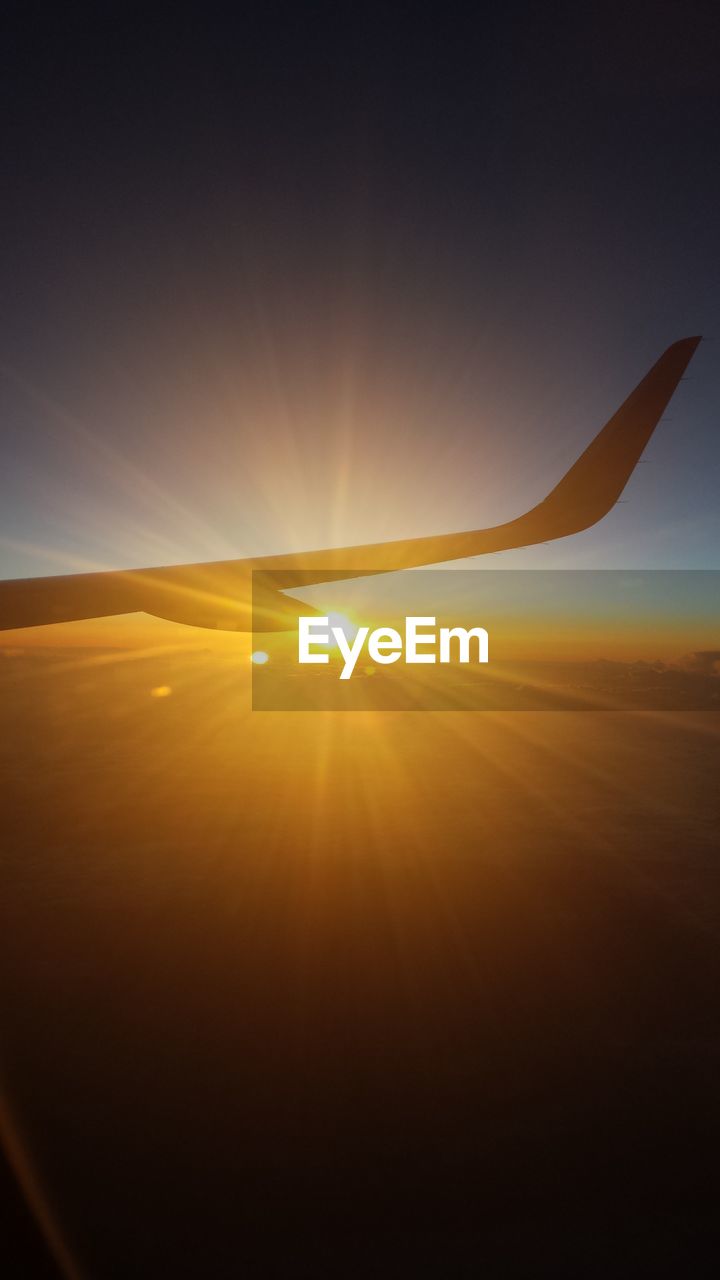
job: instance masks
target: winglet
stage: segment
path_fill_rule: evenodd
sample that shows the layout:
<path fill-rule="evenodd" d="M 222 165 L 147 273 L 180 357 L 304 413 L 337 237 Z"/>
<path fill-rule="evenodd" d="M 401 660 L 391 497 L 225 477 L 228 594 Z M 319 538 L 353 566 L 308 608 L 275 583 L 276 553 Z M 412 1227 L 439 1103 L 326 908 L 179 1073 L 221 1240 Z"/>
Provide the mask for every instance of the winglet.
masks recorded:
<path fill-rule="evenodd" d="M 609 511 L 621 495 L 639 459 L 701 340 L 699 335 L 676 341 L 668 348 L 549 495 L 530 514 L 544 525 L 543 540 L 580 531 L 593 525 Z"/>
<path fill-rule="evenodd" d="M 676 341 L 663 354 L 546 498 L 522 515 L 494 527 L 379 544 L 256 559 L 253 568 L 271 571 L 276 587 L 287 588 L 445 562 L 547 542 L 576 533 L 595 524 L 610 511 L 621 494 L 701 339 L 697 336 Z"/>

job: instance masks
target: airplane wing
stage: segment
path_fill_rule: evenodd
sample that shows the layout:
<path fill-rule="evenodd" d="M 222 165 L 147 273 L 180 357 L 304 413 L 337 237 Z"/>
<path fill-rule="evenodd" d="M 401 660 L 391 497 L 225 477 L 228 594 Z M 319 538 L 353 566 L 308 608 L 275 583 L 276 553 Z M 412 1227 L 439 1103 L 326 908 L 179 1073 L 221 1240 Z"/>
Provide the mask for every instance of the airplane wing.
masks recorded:
<path fill-rule="evenodd" d="M 310 606 L 280 594 L 285 589 L 440 563 L 554 540 L 587 529 L 608 513 L 620 496 L 699 343 L 699 336 L 679 340 L 669 347 L 547 497 L 522 516 L 490 528 L 404 540 L 258 558 L 136 570 L 67 575 L 0 582 L 0 630 L 139 612 L 197 626 L 244 631 L 289 629 L 298 615 L 312 613 Z"/>

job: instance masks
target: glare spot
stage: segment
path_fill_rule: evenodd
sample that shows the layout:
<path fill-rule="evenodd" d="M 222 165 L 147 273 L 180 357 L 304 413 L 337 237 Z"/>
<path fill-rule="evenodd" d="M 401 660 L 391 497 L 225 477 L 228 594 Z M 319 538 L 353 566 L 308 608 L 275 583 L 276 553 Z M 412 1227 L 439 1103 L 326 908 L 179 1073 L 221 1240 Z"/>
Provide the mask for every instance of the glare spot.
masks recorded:
<path fill-rule="evenodd" d="M 154 687 L 150 691 L 150 696 L 154 698 L 164 698 L 169 697 L 172 693 L 172 688 L 166 685 Z"/>
<path fill-rule="evenodd" d="M 341 613 L 330 613 L 328 616 L 328 622 L 330 629 L 334 628 L 341 631 L 348 642 L 352 643 L 358 631 L 358 626 L 354 623 L 345 615 Z"/>
<path fill-rule="evenodd" d="M 268 662 L 269 656 L 267 652 L 263 651 L 254 651 L 251 655 L 251 662 L 258 665 L 263 665 Z"/>

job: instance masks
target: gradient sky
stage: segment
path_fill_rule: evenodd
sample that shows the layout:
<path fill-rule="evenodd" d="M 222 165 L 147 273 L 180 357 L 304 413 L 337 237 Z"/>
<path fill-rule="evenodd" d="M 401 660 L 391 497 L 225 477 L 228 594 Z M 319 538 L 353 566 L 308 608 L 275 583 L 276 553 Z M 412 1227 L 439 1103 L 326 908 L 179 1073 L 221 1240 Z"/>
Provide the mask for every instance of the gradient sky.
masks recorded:
<path fill-rule="evenodd" d="M 707 336 L 619 507 L 597 528 L 556 545 L 494 557 L 498 567 L 719 567 L 720 375 L 720 92 L 717 18 L 712 4 L 618 4 L 504 6 L 491 16 L 405 6 L 242 6 L 233 20 L 210 5 L 193 16 L 170 7 L 110 6 L 92 21 L 61 6 L 9 5 L 3 33 L 0 376 L 1 486 L 0 571 L 4 577 L 208 559 L 459 530 L 509 519 L 543 496 L 671 340 L 698 332 Z"/>

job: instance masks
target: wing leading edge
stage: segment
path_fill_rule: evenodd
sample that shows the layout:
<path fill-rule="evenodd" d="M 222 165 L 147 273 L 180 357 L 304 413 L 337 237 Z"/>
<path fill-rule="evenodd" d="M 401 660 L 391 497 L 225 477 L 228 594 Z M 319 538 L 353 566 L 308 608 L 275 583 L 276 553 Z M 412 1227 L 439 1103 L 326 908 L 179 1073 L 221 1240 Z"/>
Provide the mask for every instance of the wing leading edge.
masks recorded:
<path fill-rule="evenodd" d="M 522 516 L 490 528 L 397 541 L 249 559 L 147 569 L 57 576 L 0 582 L 0 630 L 140 612 L 191 625 L 233 630 L 289 629 L 299 613 L 313 612 L 308 606 L 280 594 L 283 589 L 423 566 L 551 541 L 589 528 L 613 509 L 699 343 L 700 337 L 689 337 L 669 347 L 546 498 Z"/>

